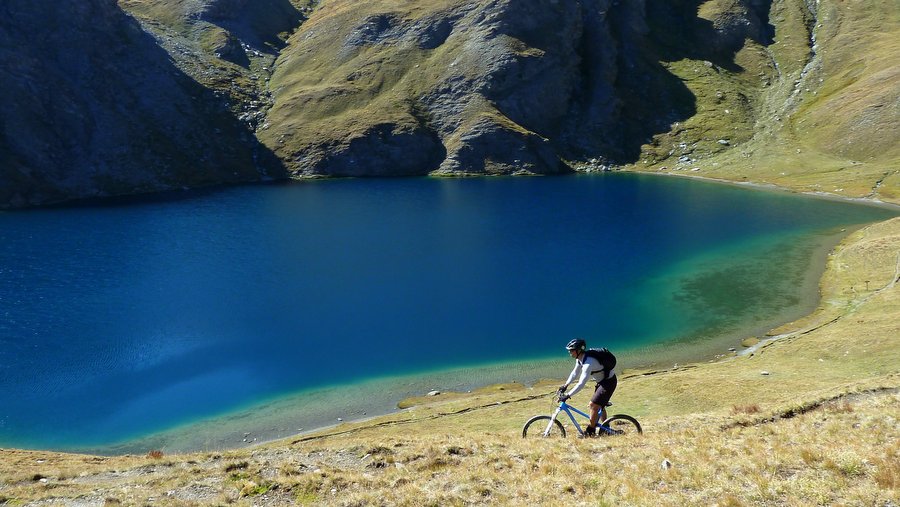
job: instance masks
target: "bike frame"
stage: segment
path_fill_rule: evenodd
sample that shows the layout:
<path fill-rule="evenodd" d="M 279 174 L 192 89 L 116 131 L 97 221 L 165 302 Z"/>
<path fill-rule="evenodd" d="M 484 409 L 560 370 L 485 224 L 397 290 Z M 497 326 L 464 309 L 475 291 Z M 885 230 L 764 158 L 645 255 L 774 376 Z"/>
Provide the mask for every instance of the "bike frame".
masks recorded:
<path fill-rule="evenodd" d="M 553 413 L 549 422 L 543 434 L 544 437 L 549 436 L 553 425 L 561 411 L 565 412 L 580 435 L 584 437 L 584 432 L 573 414 L 573 412 L 578 414 L 587 419 L 590 420 L 590 416 L 565 402 L 560 402 L 558 407 Z M 612 434 L 615 432 L 612 429 L 599 423 L 596 429 L 599 431 L 601 430 L 608 434 Z"/>

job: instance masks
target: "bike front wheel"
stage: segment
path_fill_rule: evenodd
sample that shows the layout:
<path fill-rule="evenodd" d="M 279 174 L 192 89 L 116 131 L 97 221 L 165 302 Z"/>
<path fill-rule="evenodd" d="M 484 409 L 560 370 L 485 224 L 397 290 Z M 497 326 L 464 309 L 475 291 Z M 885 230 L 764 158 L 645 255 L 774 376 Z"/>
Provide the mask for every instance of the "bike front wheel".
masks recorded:
<path fill-rule="evenodd" d="M 523 428 L 522 433 L 523 438 L 566 438 L 566 431 L 562 424 L 558 420 L 553 419 L 549 416 L 544 415 L 533 417 L 526 422 Z M 547 435 L 544 434 L 548 427 L 548 424 L 550 429 Z"/>
<path fill-rule="evenodd" d="M 600 424 L 610 429 L 613 434 L 641 434 L 642 430 L 641 426 L 635 418 L 625 414 L 617 414 L 608 418 Z M 602 431 L 602 429 L 597 430 Z"/>

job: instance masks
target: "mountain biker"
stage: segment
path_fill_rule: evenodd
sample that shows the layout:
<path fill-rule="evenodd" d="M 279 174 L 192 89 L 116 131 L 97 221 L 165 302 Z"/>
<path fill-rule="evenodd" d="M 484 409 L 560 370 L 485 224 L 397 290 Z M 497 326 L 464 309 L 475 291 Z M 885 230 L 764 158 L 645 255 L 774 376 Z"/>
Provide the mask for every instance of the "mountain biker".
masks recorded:
<path fill-rule="evenodd" d="M 576 364 L 565 383 L 558 390 L 560 402 L 566 401 L 582 389 L 590 377 L 597 383 L 589 405 L 590 411 L 590 422 L 586 429 L 585 436 L 596 436 L 596 428 L 601 415 L 604 421 L 607 416 L 606 407 L 617 386 L 617 379 L 614 368 L 607 372 L 597 358 L 586 355 L 586 340 L 576 338 L 570 341 L 566 346 L 570 356 L 576 360 Z M 577 384 L 570 390 L 566 392 L 572 381 L 578 378 Z"/>

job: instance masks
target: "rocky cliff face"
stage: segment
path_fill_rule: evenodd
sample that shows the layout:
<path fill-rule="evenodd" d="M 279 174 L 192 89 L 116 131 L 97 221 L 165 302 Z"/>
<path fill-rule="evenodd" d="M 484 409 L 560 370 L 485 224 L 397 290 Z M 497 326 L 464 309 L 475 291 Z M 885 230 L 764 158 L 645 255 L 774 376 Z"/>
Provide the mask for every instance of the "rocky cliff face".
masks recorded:
<path fill-rule="evenodd" d="M 558 155 L 556 138 L 573 124 L 568 117 L 577 102 L 609 115 L 616 106 L 604 75 L 615 74 L 610 56 L 616 51 L 604 25 L 586 22 L 586 3 L 594 11 L 606 7 L 606 2 L 516 1 L 456 1 L 401 7 L 373 2 L 350 9 L 340 2 L 324 3 L 290 40 L 279 59 L 272 80 L 275 102 L 269 116 L 271 127 L 259 135 L 299 175 L 334 174 L 348 175 L 427 174 L 559 173 L 570 170 Z M 610 43 L 606 49 L 596 51 L 588 64 L 582 54 L 587 39 Z M 583 66 L 600 79 L 586 86 Z"/>
<path fill-rule="evenodd" d="M 127 193 L 274 177 L 529 174 L 553 174 L 618 166 L 659 171 L 694 171 L 717 177 L 766 181 L 806 190 L 821 190 L 900 200 L 897 68 L 900 14 L 888 4 L 815 0 L 479 0 L 124 0 L 6 1 L 0 9 L 0 84 L 5 92 L 0 135 L 0 206 L 18 206 L 88 196 Z M 869 54 L 864 65 L 853 55 Z"/>
<path fill-rule="evenodd" d="M 266 170 L 277 174 L 278 166 L 254 137 L 233 118 L 219 97 L 174 67 L 168 56 L 133 19 L 125 15 L 113 0 L 67 0 L 61 1 L 7 0 L 0 8 L 0 87 L 3 91 L 0 119 L 0 205 L 14 207 L 88 197 L 145 192 L 230 182 L 259 180 Z"/>
<path fill-rule="evenodd" d="M 322 175 L 553 173 L 571 171 L 574 164 L 588 160 L 622 163 L 637 159 L 645 140 L 696 113 L 695 99 L 679 79 L 660 64 L 662 60 L 696 57 L 695 52 L 734 68 L 733 57 L 748 39 L 764 45 L 769 37 L 767 3 L 762 0 L 734 0 L 710 10 L 715 16 L 710 20 L 698 18 L 698 1 L 535 0 L 521 1 L 448 0 L 422 3 L 372 2 L 360 5 L 337 1 L 326 2 L 299 28 L 279 57 L 271 83 L 275 101 L 269 116 L 270 128 L 259 137 L 284 160 L 295 175 Z"/>

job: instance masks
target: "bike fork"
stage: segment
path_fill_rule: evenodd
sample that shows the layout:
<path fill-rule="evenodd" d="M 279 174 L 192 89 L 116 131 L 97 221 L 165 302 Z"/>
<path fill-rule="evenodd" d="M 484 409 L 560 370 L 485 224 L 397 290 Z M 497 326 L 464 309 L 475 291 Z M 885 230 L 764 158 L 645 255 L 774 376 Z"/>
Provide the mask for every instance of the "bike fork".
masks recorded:
<path fill-rule="evenodd" d="M 556 421 L 556 419 L 561 410 L 562 409 L 558 407 L 551 416 L 547 426 L 543 433 L 544 438 L 549 436 L 553 426 Z"/>

